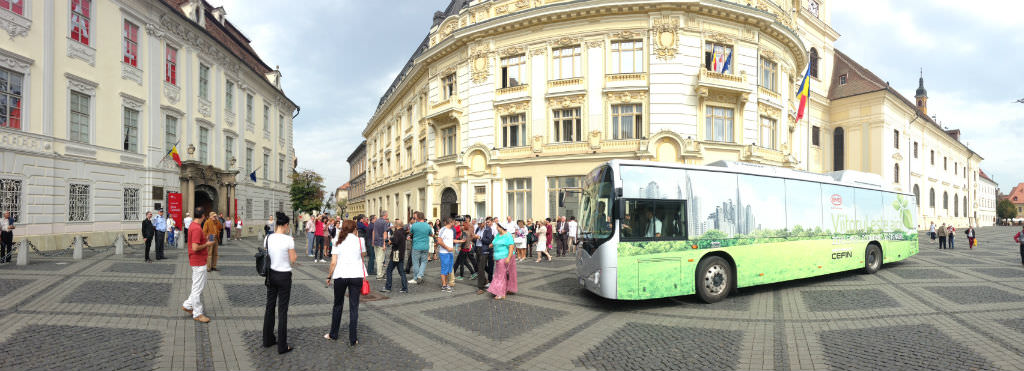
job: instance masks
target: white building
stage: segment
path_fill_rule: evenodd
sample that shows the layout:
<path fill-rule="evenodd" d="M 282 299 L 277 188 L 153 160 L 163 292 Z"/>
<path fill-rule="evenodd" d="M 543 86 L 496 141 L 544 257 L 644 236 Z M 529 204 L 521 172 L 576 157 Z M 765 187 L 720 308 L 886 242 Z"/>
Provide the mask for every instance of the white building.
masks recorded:
<path fill-rule="evenodd" d="M 233 217 L 236 203 L 249 233 L 255 233 L 273 210 L 289 210 L 287 173 L 293 166 L 292 121 L 299 107 L 281 91 L 281 73 L 265 64 L 250 46 L 247 38 L 226 19 L 225 10 L 200 0 L 63 0 L 0 1 L 0 25 L 8 33 L 0 44 L 0 96 L 9 102 L 0 106 L 0 210 L 13 212 L 17 219 L 16 239 L 28 238 L 39 248 L 65 248 L 75 236 L 87 236 L 92 246 L 108 245 L 119 233 L 137 238 L 146 210 L 168 206 L 168 193 L 181 192 L 184 211 L 200 205 Z M 165 155 L 176 142 L 184 164 L 180 168 Z M 246 175 L 257 168 L 258 182 L 251 182 Z"/>
<path fill-rule="evenodd" d="M 997 218 L 996 208 L 997 204 L 997 194 L 998 184 L 985 173 L 979 169 L 979 180 L 976 192 L 977 205 L 974 207 L 977 212 L 975 219 L 978 227 L 994 225 Z"/>

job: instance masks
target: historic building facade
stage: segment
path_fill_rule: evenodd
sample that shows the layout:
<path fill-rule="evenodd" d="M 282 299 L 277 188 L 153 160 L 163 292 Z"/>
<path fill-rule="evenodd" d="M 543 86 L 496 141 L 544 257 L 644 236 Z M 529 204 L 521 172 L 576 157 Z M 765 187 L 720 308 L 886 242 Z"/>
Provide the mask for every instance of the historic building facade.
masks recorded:
<path fill-rule="evenodd" d="M 349 218 L 366 213 L 365 200 L 365 176 L 366 168 L 365 154 L 366 142 L 362 141 L 347 159 L 350 169 L 350 178 L 348 192 L 347 194 L 348 198 L 346 212 Z"/>
<path fill-rule="evenodd" d="M 452 2 L 446 10 L 435 14 L 433 27 L 381 100 L 363 132 L 366 142 L 366 208 L 370 214 L 386 210 L 403 217 L 413 210 L 423 210 L 431 219 L 453 214 L 508 215 L 521 219 L 576 214 L 576 201 L 570 195 L 587 172 L 604 161 L 619 158 L 699 164 L 722 160 L 753 162 L 817 172 L 851 169 L 873 172 L 887 179 L 886 185 L 905 192 L 928 185 L 947 193 L 947 209 L 921 209 L 922 217 L 967 223 L 967 211 L 960 196 L 971 197 L 973 177 L 960 179 L 960 175 L 976 172 L 981 159 L 915 107 L 904 105 L 900 94 L 858 81 L 858 90 L 831 91 L 841 77 L 844 86 L 852 81 L 848 59 L 832 47 L 839 34 L 830 27 L 829 2 L 816 0 L 658 1 L 473 0 Z M 949 175 L 912 163 L 907 142 L 911 138 L 947 156 Z M 807 114 L 798 122 L 795 94 L 805 69 L 809 68 L 810 94 Z M 902 143 L 896 150 L 885 147 L 883 141 Z M 902 138 L 891 138 L 893 127 L 904 132 Z"/>
<path fill-rule="evenodd" d="M 979 182 L 977 190 L 978 213 L 977 222 L 978 226 L 993 226 L 997 220 L 996 205 L 997 207 L 997 196 L 998 184 L 983 171 L 979 170 Z"/>
<path fill-rule="evenodd" d="M 236 208 L 248 227 L 244 233 L 256 233 L 273 210 L 290 210 L 287 181 L 293 165 L 292 120 L 299 107 L 281 91 L 281 72 L 266 65 L 249 45 L 246 37 L 227 20 L 224 8 L 215 8 L 201 0 L 74 0 L 64 1 L 25 0 L 0 3 L 0 22 L 10 41 L 0 44 L 0 102 L 0 147 L 0 209 L 15 213 L 18 226 L 15 239 L 27 238 L 40 248 L 64 248 L 76 236 L 86 236 L 94 247 L 108 244 L 120 233 L 136 238 L 146 211 L 157 207 L 168 208 L 168 194 L 181 193 L 185 211 L 199 204 L 233 217 Z M 183 163 L 180 169 L 166 153 L 176 144 Z M 258 181 L 252 182 L 247 175 L 255 169 Z"/>

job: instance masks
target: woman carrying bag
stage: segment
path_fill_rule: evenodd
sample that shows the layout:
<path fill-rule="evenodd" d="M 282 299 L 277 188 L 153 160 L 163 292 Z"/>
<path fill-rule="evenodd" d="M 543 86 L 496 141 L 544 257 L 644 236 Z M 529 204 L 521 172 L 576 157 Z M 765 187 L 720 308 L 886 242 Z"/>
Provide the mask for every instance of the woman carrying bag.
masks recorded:
<path fill-rule="evenodd" d="M 365 278 L 365 267 L 362 262 L 365 254 L 358 235 L 354 234 L 356 223 L 351 220 L 345 220 L 342 224 L 332 256 L 327 283 L 334 286 L 334 301 L 329 334 L 323 335 L 326 340 L 337 340 L 341 316 L 343 310 L 346 291 L 348 290 L 350 315 L 349 326 L 349 345 L 353 346 L 358 344 L 357 333 L 359 301 L 364 287 L 368 288 Z"/>
<path fill-rule="evenodd" d="M 287 319 L 292 281 L 292 266 L 297 258 L 294 248 L 294 240 L 288 233 L 289 218 L 283 212 L 276 212 L 275 233 L 264 237 L 271 263 L 267 275 L 267 287 L 268 291 L 263 330 L 263 347 L 270 347 L 276 344 L 279 354 L 287 353 L 293 349 L 287 343 Z M 276 339 L 274 335 L 275 306 L 277 310 L 278 328 Z"/>

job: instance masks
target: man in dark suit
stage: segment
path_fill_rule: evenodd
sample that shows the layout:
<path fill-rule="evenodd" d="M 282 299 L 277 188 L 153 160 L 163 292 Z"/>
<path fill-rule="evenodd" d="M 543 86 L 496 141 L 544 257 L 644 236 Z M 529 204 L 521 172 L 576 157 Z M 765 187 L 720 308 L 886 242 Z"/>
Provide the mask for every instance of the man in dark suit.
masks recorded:
<path fill-rule="evenodd" d="M 555 229 L 557 242 L 558 243 L 557 250 L 557 256 L 560 257 L 565 256 L 567 249 L 567 236 L 568 230 L 567 223 L 564 216 L 560 216 L 557 220 L 557 224 Z"/>
<path fill-rule="evenodd" d="M 145 262 L 150 263 L 153 261 L 150 258 L 150 250 L 156 230 L 151 220 L 152 216 L 152 212 L 147 212 L 146 217 L 142 223 L 142 234 L 144 239 L 145 245 Z"/>

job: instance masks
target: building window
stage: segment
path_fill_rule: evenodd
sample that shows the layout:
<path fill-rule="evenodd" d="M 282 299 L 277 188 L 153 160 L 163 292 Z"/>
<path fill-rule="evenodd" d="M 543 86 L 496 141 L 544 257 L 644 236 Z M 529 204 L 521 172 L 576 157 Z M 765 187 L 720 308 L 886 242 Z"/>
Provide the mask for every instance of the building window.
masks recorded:
<path fill-rule="evenodd" d="M 898 130 L 894 130 L 894 147 L 895 149 L 899 149 L 899 137 L 900 135 Z"/>
<path fill-rule="evenodd" d="M 915 141 L 913 144 L 913 158 L 918 158 L 918 142 Z"/>
<path fill-rule="evenodd" d="M 582 59 L 580 46 L 579 45 L 555 49 L 552 50 L 552 65 L 553 79 L 556 80 L 580 77 L 582 76 Z"/>
<path fill-rule="evenodd" d="M 283 201 L 279 201 L 278 203 L 278 207 L 277 211 L 282 212 L 284 212 L 284 203 Z"/>
<path fill-rule="evenodd" d="M 507 115 L 501 117 L 502 138 L 502 147 L 506 148 L 511 147 L 526 146 L 526 117 L 524 112 L 519 114 Z"/>
<path fill-rule="evenodd" d="M 945 157 L 943 159 L 943 166 L 945 171 L 948 171 L 948 167 L 947 165 L 948 161 L 946 160 L 949 158 Z"/>
<path fill-rule="evenodd" d="M 246 94 L 246 121 L 251 124 L 254 120 L 254 98 L 252 94 Z"/>
<path fill-rule="evenodd" d="M 934 208 L 935 206 L 936 198 L 934 188 L 931 188 L 929 191 L 929 207 L 930 207 Z"/>
<path fill-rule="evenodd" d="M 231 161 L 234 156 L 233 149 L 235 145 L 234 141 L 235 141 L 234 137 L 230 136 L 225 136 L 225 152 L 224 165 L 225 169 L 230 169 L 231 165 Z"/>
<path fill-rule="evenodd" d="M 203 126 L 199 126 L 199 143 L 198 147 L 199 157 L 200 162 L 206 164 L 210 163 L 209 160 L 209 129 Z"/>
<path fill-rule="evenodd" d="M 177 49 L 167 46 L 165 52 L 165 81 L 172 84 L 176 85 L 176 75 L 177 53 Z"/>
<path fill-rule="evenodd" d="M 919 186 L 915 184 L 913 187 L 913 191 L 915 198 L 915 202 L 916 206 L 920 207 L 921 203 L 920 202 L 920 191 Z"/>
<path fill-rule="evenodd" d="M 284 156 L 279 156 L 278 181 L 278 182 L 283 183 L 284 176 L 283 176 L 285 165 L 285 160 Z"/>
<path fill-rule="evenodd" d="M 263 209 L 264 213 L 263 218 L 265 219 L 269 219 L 271 214 L 270 209 L 270 201 L 265 199 L 263 202 Z"/>
<path fill-rule="evenodd" d="M 948 210 L 948 193 L 944 191 L 943 196 L 943 209 Z"/>
<path fill-rule="evenodd" d="M 251 174 L 253 171 L 253 166 L 254 150 L 251 146 L 247 146 L 246 151 L 246 174 Z"/>
<path fill-rule="evenodd" d="M 253 200 L 251 199 L 246 199 L 245 206 L 245 218 L 248 219 L 252 219 L 253 209 Z"/>
<path fill-rule="evenodd" d="M 410 144 L 406 146 L 405 151 L 405 159 L 404 168 L 409 170 L 412 166 L 412 145 Z"/>
<path fill-rule="evenodd" d="M 809 67 L 809 75 L 813 77 L 818 78 L 818 68 L 819 56 L 816 48 L 811 47 L 809 55 L 810 62 Z"/>
<path fill-rule="evenodd" d="M 734 122 L 733 118 L 734 110 L 729 108 L 706 106 L 705 140 L 723 142 L 734 142 L 733 133 L 733 128 Z"/>
<path fill-rule="evenodd" d="M 525 63 L 526 59 L 524 55 L 520 55 L 501 59 L 502 88 L 514 87 L 524 84 L 526 74 Z"/>
<path fill-rule="evenodd" d="M 427 144 L 426 139 L 421 139 L 419 143 L 420 157 L 419 163 L 423 163 L 423 162 L 427 161 Z"/>
<path fill-rule="evenodd" d="M 284 124 L 284 117 L 283 115 L 279 115 L 278 126 L 278 137 L 281 142 L 285 139 Z"/>
<path fill-rule="evenodd" d="M 580 108 L 575 108 L 553 110 L 554 124 L 554 132 L 553 142 L 577 142 L 582 141 L 581 126 Z"/>
<path fill-rule="evenodd" d="M 773 92 L 777 92 L 776 84 L 778 75 L 778 64 L 768 59 L 762 58 L 761 61 L 761 73 L 760 86 Z"/>
<path fill-rule="evenodd" d="M 959 215 L 959 208 L 958 195 L 954 194 L 952 199 L 954 208 L 954 217 L 958 217 Z"/>
<path fill-rule="evenodd" d="M 617 140 L 622 139 L 638 139 L 643 132 L 642 128 L 643 122 L 642 104 L 621 104 L 611 106 L 612 134 L 612 138 Z"/>
<path fill-rule="evenodd" d="M 90 96 L 78 92 L 72 91 L 70 94 L 70 140 L 83 143 L 89 143 L 90 129 Z"/>
<path fill-rule="evenodd" d="M 613 41 L 611 44 L 611 70 L 613 74 L 640 73 L 644 72 L 644 59 L 643 42 L 640 40 L 629 40 L 625 41 Z"/>
<path fill-rule="evenodd" d="M 264 105 L 263 108 L 263 131 L 267 134 L 270 130 L 269 122 L 270 116 L 270 108 L 268 105 Z"/>
<path fill-rule="evenodd" d="M 811 137 L 812 145 L 816 146 L 820 146 L 820 127 L 818 126 L 812 126 L 811 131 Z"/>
<path fill-rule="evenodd" d="M 894 183 L 899 183 L 900 179 L 900 173 L 899 164 L 894 164 Z"/>
<path fill-rule="evenodd" d="M 516 179 L 507 179 L 507 210 L 514 219 L 524 220 L 532 217 L 531 182 L 531 178 L 520 178 Z"/>
<path fill-rule="evenodd" d="M 581 185 L 583 180 L 583 176 L 558 176 L 554 177 L 548 177 L 548 193 L 549 209 L 546 215 L 578 216 L 578 196 L 574 197 L 572 196 L 577 193 L 565 192 L 566 188 L 573 189 L 578 189 Z"/>
<path fill-rule="evenodd" d="M 452 73 L 442 78 L 442 100 L 446 100 L 456 95 L 457 87 L 456 74 Z"/>
<path fill-rule="evenodd" d="M 733 50 L 732 47 L 733 46 L 710 42 L 705 42 L 704 58 L 705 68 L 710 71 L 719 73 L 730 74 L 732 73 L 732 54 Z"/>
<path fill-rule="evenodd" d="M 141 219 L 139 213 L 140 205 L 139 192 L 139 188 L 123 188 L 123 221 L 137 221 Z"/>
<path fill-rule="evenodd" d="M 71 14 L 70 18 L 71 28 L 71 39 L 85 45 L 90 45 L 90 38 L 91 6 L 91 0 L 71 0 Z"/>
<path fill-rule="evenodd" d="M 7 10 L 19 15 L 24 16 L 24 4 L 25 0 L 0 0 L 0 9 Z"/>
<path fill-rule="evenodd" d="M 15 129 L 20 129 L 21 125 L 23 88 L 24 75 L 7 69 L 0 68 L 0 127 Z"/>
<path fill-rule="evenodd" d="M 10 217 L 17 221 L 20 216 L 21 197 L 22 181 L 15 179 L 8 179 L 0 179 L 0 213 L 5 212 L 10 212 Z"/>
<path fill-rule="evenodd" d="M 840 85 L 845 85 L 847 82 L 847 74 L 843 74 L 839 76 L 839 81 Z"/>
<path fill-rule="evenodd" d="M 90 186 L 87 184 L 73 184 L 69 184 L 69 197 L 68 201 L 69 219 L 70 222 L 80 222 L 89 220 Z"/>
<path fill-rule="evenodd" d="M 777 149 L 777 142 L 776 138 L 777 128 L 777 120 L 766 117 L 761 117 L 760 143 L 762 147 L 773 149 Z"/>
<path fill-rule="evenodd" d="M 199 69 L 199 82 L 198 91 L 199 97 L 205 99 L 209 100 L 209 72 L 210 68 L 204 64 L 200 64 Z"/>
<path fill-rule="evenodd" d="M 165 118 L 165 153 L 169 154 L 173 147 L 177 144 L 178 120 L 176 116 L 167 115 Z"/>
<path fill-rule="evenodd" d="M 456 127 L 449 127 L 442 130 L 443 156 L 454 155 L 455 153 L 456 131 Z"/>
<path fill-rule="evenodd" d="M 931 165 L 935 165 L 935 154 L 934 150 L 930 150 L 930 161 Z"/>
<path fill-rule="evenodd" d="M 128 64 L 134 67 L 138 67 L 138 35 L 139 27 L 126 20 L 124 22 L 124 54 L 123 59 L 124 63 Z M 7 1 L 3 0 L 0 0 L 0 4 Z"/>
<path fill-rule="evenodd" d="M 233 98 L 234 84 L 231 80 L 226 80 L 225 87 L 225 106 L 228 111 L 234 112 L 234 105 Z"/>
<path fill-rule="evenodd" d="M 123 150 L 130 152 L 138 152 L 138 142 L 139 126 L 138 122 L 139 118 L 139 111 L 131 109 L 127 107 L 123 107 L 124 134 L 123 143 Z"/>
<path fill-rule="evenodd" d="M 266 180 L 270 178 L 268 178 L 269 170 L 268 172 L 270 158 L 270 154 L 266 152 L 264 152 L 263 157 L 262 174 L 262 178 Z"/>

